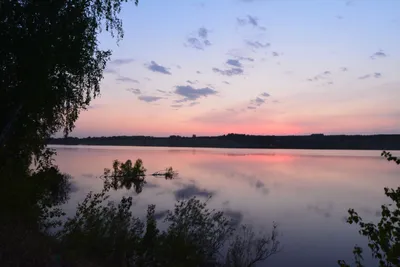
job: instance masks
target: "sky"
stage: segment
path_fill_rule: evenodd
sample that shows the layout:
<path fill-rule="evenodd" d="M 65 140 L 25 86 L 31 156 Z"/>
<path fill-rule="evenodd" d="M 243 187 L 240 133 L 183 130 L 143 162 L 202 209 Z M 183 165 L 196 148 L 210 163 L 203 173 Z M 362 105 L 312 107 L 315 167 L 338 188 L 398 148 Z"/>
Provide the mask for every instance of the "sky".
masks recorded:
<path fill-rule="evenodd" d="M 218 135 L 230 133 L 273 135 L 292 135 L 318 133 L 331 134 L 355 134 L 400 133 L 400 1 L 395 0 L 191 0 L 141 0 L 137 8 L 132 2 L 124 4 L 121 14 L 125 37 L 118 42 L 105 32 L 100 35 L 100 47 L 114 51 L 107 65 L 101 85 L 101 96 L 93 100 L 88 110 L 81 112 L 72 136 L 148 135 L 157 136 L 182 135 Z"/>

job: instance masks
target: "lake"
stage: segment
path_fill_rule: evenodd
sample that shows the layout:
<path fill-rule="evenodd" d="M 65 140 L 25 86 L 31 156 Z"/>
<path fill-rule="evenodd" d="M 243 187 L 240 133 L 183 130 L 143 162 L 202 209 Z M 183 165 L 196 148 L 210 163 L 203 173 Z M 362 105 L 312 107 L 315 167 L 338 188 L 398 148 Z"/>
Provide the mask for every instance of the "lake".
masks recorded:
<path fill-rule="evenodd" d="M 98 178 L 103 172 L 104 168 L 110 168 L 113 160 L 142 159 L 149 174 L 171 166 L 179 172 L 178 179 L 166 180 L 162 178 L 149 177 L 142 193 L 124 190 L 113 192 L 112 198 L 117 199 L 124 195 L 132 195 L 134 200 L 133 213 L 139 217 L 144 217 L 148 204 L 155 204 L 158 213 L 173 208 L 177 198 L 197 196 L 205 199 L 210 194 L 209 207 L 225 211 L 227 215 L 238 222 L 251 225 L 258 230 L 269 231 L 274 221 L 278 224 L 279 238 L 283 247 L 283 251 L 267 260 L 264 266 L 337 266 L 337 260 L 342 259 L 352 262 L 352 249 L 355 244 L 366 245 L 366 239 L 358 234 L 358 227 L 345 223 L 348 208 L 354 208 L 363 218 L 375 221 L 379 218 L 380 205 L 388 202 L 388 198 L 384 195 L 383 187 L 399 187 L 400 167 L 380 157 L 380 151 L 290 150 L 179 148 L 82 146 L 50 146 L 57 151 L 56 162 L 61 171 L 70 174 L 73 178 L 73 188 L 70 200 L 64 207 L 68 214 L 73 214 L 77 203 L 82 200 L 89 191 L 101 191 L 103 181 Z M 364 257 L 370 262 L 368 250 Z"/>

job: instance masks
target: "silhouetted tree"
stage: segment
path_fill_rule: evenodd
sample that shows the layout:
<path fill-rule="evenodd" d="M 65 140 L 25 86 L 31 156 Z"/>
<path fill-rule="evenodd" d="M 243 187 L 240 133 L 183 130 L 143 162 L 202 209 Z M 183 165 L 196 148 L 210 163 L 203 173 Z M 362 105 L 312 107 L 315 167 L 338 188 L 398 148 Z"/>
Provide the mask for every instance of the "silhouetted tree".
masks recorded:
<path fill-rule="evenodd" d="M 360 228 L 359 233 L 368 238 L 368 246 L 370 249 L 373 257 L 379 261 L 379 267 L 389 267 L 400 266 L 400 186 L 396 189 L 384 188 L 385 195 L 390 198 L 393 203 L 391 204 L 381 206 L 381 220 L 376 224 L 369 222 L 364 222 L 363 220 L 353 208 L 348 211 L 350 216 L 347 221 L 350 224 L 357 224 Z M 356 267 L 363 267 L 363 249 L 356 245 L 353 250 L 354 258 L 354 263 Z M 389 152 L 383 151 L 381 155 L 389 161 L 392 161 L 399 165 L 400 163 L 400 158 L 395 157 Z M 341 267 L 351 267 L 344 260 L 337 261 Z"/>
<path fill-rule="evenodd" d="M 111 50 L 103 50 L 99 48 L 98 35 L 103 27 L 119 40 L 123 35 L 122 22 L 118 17 L 123 2 L 128 0 L 86 0 L 44 1 L 22 0 L 0 0 L 0 96 L 1 102 L 0 125 L 0 154 L 2 162 L 18 159 L 20 164 L 25 158 L 25 165 L 30 165 L 29 157 L 33 154 L 37 156 L 42 156 L 47 140 L 54 134 L 62 130 L 66 136 L 72 129 L 81 110 L 87 108 L 91 100 L 99 94 L 99 86 L 106 63 L 111 54 Z"/>

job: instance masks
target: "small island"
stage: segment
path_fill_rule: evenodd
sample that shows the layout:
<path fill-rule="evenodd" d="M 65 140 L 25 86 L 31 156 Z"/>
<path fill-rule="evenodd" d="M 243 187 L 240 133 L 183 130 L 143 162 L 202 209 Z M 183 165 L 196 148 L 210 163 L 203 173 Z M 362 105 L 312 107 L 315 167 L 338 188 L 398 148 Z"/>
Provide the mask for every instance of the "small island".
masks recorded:
<path fill-rule="evenodd" d="M 167 137 L 139 136 L 125 136 L 93 137 L 79 138 L 75 137 L 59 138 L 54 138 L 49 141 L 50 144 L 65 145 L 92 145 L 115 146 L 147 146 L 170 147 L 193 147 L 216 148 L 243 148 L 266 149 L 331 149 L 354 150 L 400 150 L 400 134 L 355 135 L 326 135 L 322 134 L 300 135 L 285 136 L 263 135 L 229 134 L 218 136 L 198 136 L 194 135 L 190 137 L 175 135 Z"/>

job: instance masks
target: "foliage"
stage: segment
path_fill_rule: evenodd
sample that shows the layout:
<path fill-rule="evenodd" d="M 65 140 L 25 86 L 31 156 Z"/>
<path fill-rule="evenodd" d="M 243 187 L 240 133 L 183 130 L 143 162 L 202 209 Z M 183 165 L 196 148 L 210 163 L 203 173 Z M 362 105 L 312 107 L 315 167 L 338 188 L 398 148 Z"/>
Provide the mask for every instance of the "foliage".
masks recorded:
<path fill-rule="evenodd" d="M 368 247 L 370 248 L 373 258 L 378 259 L 380 267 L 387 267 L 400 266 L 400 186 L 396 189 L 384 188 L 385 195 L 390 198 L 393 203 L 391 204 L 381 206 L 381 220 L 376 224 L 369 222 L 364 222 L 363 220 L 353 208 L 348 211 L 350 216 L 347 221 L 350 224 L 357 224 L 360 228 L 359 233 L 368 238 Z M 355 266 L 359 267 L 363 267 L 363 249 L 356 245 L 353 251 L 355 263 Z M 383 151 L 381 155 L 389 161 L 394 161 L 396 164 L 400 164 L 400 159 L 394 156 L 389 152 Z M 343 267 L 351 267 L 347 263 L 342 260 L 337 262 Z"/>
<path fill-rule="evenodd" d="M 129 190 L 133 186 L 135 190 L 138 194 L 142 192 L 144 184 L 146 184 L 146 169 L 144 168 L 142 160 L 138 159 L 133 166 L 132 161 L 128 160 L 124 163 L 117 160 L 116 159 L 113 163 L 112 169 L 105 169 L 102 178 L 109 183 L 114 190 L 116 190 L 124 188 Z M 178 174 L 172 167 L 168 167 L 163 171 L 156 172 L 150 175 L 153 176 L 162 176 L 166 179 L 172 179 L 176 178 Z"/>
<path fill-rule="evenodd" d="M 195 198 L 179 201 L 173 210 L 167 212 L 164 222 L 167 226 L 166 231 L 159 231 L 155 217 L 155 206 L 151 204 L 148 208 L 145 223 L 131 214 L 132 202 L 132 197 L 123 197 L 118 204 L 109 200 L 108 191 L 114 187 L 113 182 L 126 174 L 132 179 L 144 179 L 145 173 L 141 160 L 137 160 L 134 165 L 129 161 L 122 163 L 115 161 L 113 165 L 113 170 L 105 170 L 103 190 L 99 193 L 89 193 L 83 202 L 79 204 L 75 216 L 67 220 L 63 228 L 57 235 L 63 250 L 69 252 L 68 257 L 77 258 L 85 257 L 104 266 L 112 265 L 117 266 L 218 266 L 234 267 L 252 266 L 259 261 L 263 261 L 279 251 L 280 246 L 277 240 L 276 226 L 275 224 L 271 236 L 261 234 L 257 237 L 249 227 L 243 226 L 243 235 L 235 237 L 235 229 L 232 222 L 224 216 L 223 212 L 207 209 L 207 203 Z M 225 248 L 229 248 L 226 259 L 220 253 Z M 237 255 L 239 249 L 241 254 Z"/>
<path fill-rule="evenodd" d="M 280 243 L 277 238 L 277 226 L 278 225 L 274 224 L 271 236 L 259 235 L 262 237 L 257 237 L 251 227 L 243 225 L 241 227 L 238 231 L 240 231 L 237 235 L 234 242 L 231 243 L 227 254 L 225 266 L 237 267 L 246 266 L 248 267 L 253 266 L 258 262 L 262 262 L 271 256 L 279 252 L 281 249 Z"/>
<path fill-rule="evenodd" d="M 26 162 L 25 167 L 29 167 L 31 155 L 42 156 L 47 140 L 54 134 L 62 130 L 66 135 L 72 130 L 81 110 L 87 108 L 91 100 L 99 94 L 99 86 L 103 75 L 103 71 L 111 54 L 110 50 L 100 50 L 97 38 L 103 28 L 119 39 L 123 37 L 122 21 L 118 16 L 121 10 L 121 4 L 129 0 L 76 0 L 54 1 L 10 0 L 1 0 L 0 22 L 0 98 L 2 102 L 2 111 L 0 115 L 0 158 L 2 162 L 18 160 L 20 164 L 24 158 Z"/>

